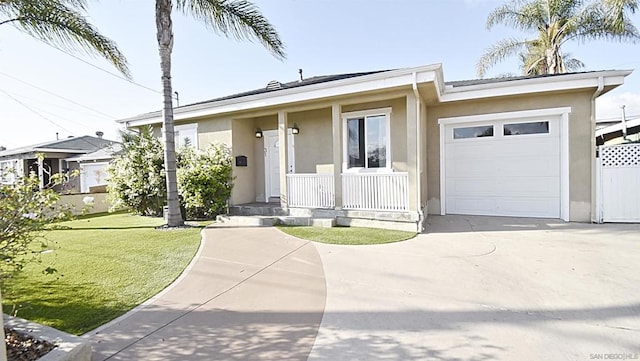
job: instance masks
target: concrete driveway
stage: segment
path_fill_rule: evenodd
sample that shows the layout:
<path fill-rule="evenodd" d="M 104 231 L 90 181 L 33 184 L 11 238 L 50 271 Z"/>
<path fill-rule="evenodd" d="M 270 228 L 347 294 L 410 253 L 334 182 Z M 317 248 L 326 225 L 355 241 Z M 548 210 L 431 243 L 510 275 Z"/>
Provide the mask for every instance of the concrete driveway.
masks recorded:
<path fill-rule="evenodd" d="M 86 335 L 93 341 L 93 360 L 521 360 L 547 360 L 640 359 L 640 225 L 593 225 L 544 220 L 489 217 L 429 216 L 427 233 L 405 242 L 373 246 L 338 246 L 317 244 L 291 237 L 273 228 L 207 228 L 203 233 L 204 243 L 190 267 L 176 283 L 130 313 Z"/>
<path fill-rule="evenodd" d="M 406 242 L 374 246 L 337 246 L 316 244 L 324 269 L 327 286 L 327 298 L 323 318 L 309 360 L 576 360 L 640 358 L 640 225 L 597 225 L 566 223 L 558 221 L 495 217 L 429 216 L 428 232 Z"/>

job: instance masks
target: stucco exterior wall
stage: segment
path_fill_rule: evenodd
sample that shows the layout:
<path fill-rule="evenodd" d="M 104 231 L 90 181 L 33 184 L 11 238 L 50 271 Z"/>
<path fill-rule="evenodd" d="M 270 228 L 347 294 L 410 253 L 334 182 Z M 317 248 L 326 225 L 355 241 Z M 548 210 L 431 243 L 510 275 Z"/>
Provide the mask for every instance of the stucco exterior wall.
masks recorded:
<path fill-rule="evenodd" d="M 255 181 L 257 177 L 256 172 L 256 164 L 263 161 L 254 157 L 254 152 L 256 141 L 254 123 L 252 119 L 237 119 L 232 121 L 232 150 L 233 164 L 234 186 L 230 201 L 232 205 L 254 202 L 256 198 L 255 190 L 256 192 Z M 238 156 L 247 156 L 247 167 L 237 167 L 234 158 Z"/>
<path fill-rule="evenodd" d="M 460 102 L 430 106 L 427 110 L 427 181 L 429 206 L 428 210 L 430 214 L 440 214 L 440 139 L 438 119 L 449 117 L 507 112 L 514 111 L 561 107 L 571 107 L 571 113 L 569 117 L 569 176 L 570 220 L 585 222 L 591 220 L 591 187 L 592 179 L 591 170 L 594 152 L 591 148 L 591 101 L 592 91 L 548 94 Z"/>
<path fill-rule="evenodd" d="M 232 122 L 231 118 L 224 118 L 219 117 L 215 118 L 209 118 L 198 121 L 198 144 L 200 148 L 204 148 L 209 144 L 216 142 L 222 143 L 231 146 L 232 144 Z M 180 123 L 184 125 L 189 123 Z"/>
<path fill-rule="evenodd" d="M 290 113 L 288 116 L 289 127 L 292 127 L 294 123 L 298 125 L 300 133 L 294 136 L 295 158 L 295 173 L 320 173 L 331 172 L 333 163 L 332 154 L 332 136 L 331 107 L 321 109 L 301 112 Z"/>

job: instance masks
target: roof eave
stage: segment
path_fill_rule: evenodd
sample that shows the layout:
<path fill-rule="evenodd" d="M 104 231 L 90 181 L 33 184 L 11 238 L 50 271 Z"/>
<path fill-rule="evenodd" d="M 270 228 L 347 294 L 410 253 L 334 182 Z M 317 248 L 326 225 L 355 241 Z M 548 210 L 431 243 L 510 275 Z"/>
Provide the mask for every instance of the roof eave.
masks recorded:
<path fill-rule="evenodd" d="M 602 77 L 604 82 L 604 86 L 609 88 L 609 90 L 623 84 L 624 78 L 633 72 L 633 70 L 611 70 L 609 71 L 598 71 L 586 73 L 567 74 L 548 77 L 530 78 L 464 86 L 460 86 L 452 88 L 445 88 L 444 94 L 441 97 L 441 101 L 448 102 L 477 99 L 492 97 L 567 90 L 571 90 L 585 88 L 597 88 L 598 84 L 598 79 Z"/>
<path fill-rule="evenodd" d="M 388 71 L 361 76 L 314 84 L 271 92 L 247 96 L 221 101 L 206 103 L 201 103 L 190 106 L 182 107 L 174 110 L 174 120 L 177 120 L 244 111 L 311 100 L 326 98 L 361 92 L 409 85 L 413 84 L 413 73 L 417 74 L 418 82 L 433 82 L 437 79 L 442 79 L 442 64 L 433 64 L 425 66 Z M 119 120 L 116 122 L 129 126 L 135 126 L 162 123 L 162 111 L 155 112 Z"/>

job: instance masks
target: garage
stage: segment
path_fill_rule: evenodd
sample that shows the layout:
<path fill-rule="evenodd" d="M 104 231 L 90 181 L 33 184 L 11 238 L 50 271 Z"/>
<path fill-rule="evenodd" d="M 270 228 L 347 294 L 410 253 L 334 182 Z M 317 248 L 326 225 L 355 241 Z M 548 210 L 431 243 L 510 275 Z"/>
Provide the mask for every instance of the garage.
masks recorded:
<path fill-rule="evenodd" d="M 485 119 L 475 122 L 456 121 L 441 125 L 441 152 L 441 157 L 441 185 L 444 196 L 444 214 L 486 215 L 551 218 L 562 218 L 562 178 L 561 165 L 562 155 L 560 117 L 545 117 L 543 118 L 511 118 L 497 120 Z"/>

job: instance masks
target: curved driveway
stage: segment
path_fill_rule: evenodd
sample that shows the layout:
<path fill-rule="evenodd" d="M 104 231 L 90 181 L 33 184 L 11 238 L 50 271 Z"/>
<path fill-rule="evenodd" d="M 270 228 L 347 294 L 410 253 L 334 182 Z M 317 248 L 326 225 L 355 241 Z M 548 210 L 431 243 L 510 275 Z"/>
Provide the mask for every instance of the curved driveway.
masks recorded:
<path fill-rule="evenodd" d="M 341 246 L 309 243 L 286 235 L 273 228 L 206 228 L 202 250 L 183 279 L 137 310 L 91 334 L 95 360 L 384 360 L 555 360 L 640 359 L 640 225 L 596 225 L 501 217 L 429 216 L 428 232 L 406 242 L 371 246 Z"/>
<path fill-rule="evenodd" d="M 94 352 L 93 360 L 306 360 L 313 344 L 324 309 L 326 293 L 322 266 L 317 252 L 312 243 L 285 235 L 274 228 L 223 228 L 214 227 L 203 230 L 203 244 L 193 263 L 181 279 L 153 299 L 126 315 L 86 335 L 91 339 Z"/>

